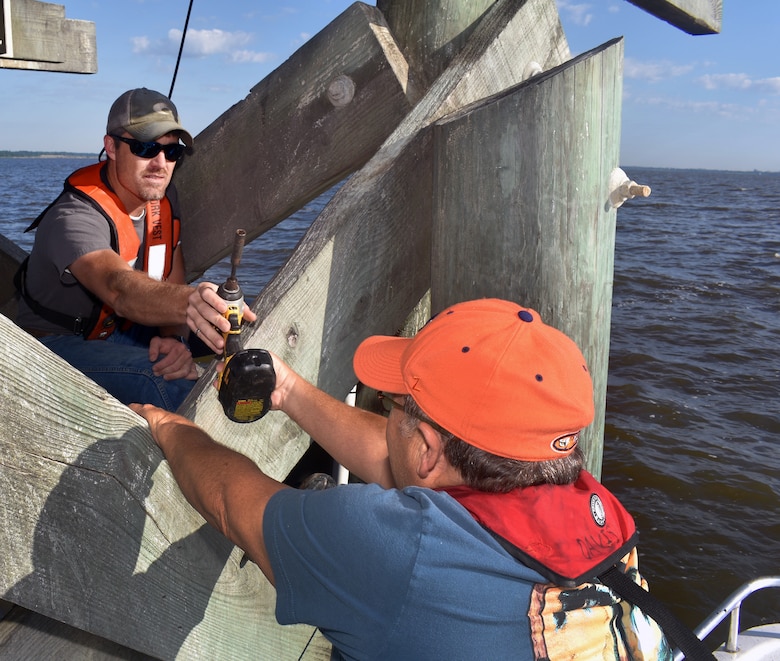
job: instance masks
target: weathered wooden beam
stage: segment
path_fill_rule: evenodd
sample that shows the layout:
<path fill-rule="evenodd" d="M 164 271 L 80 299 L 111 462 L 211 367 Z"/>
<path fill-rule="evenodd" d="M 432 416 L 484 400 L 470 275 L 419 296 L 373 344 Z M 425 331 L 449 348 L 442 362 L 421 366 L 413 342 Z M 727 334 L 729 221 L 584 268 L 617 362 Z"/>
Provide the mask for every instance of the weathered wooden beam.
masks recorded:
<path fill-rule="evenodd" d="M 406 63 L 394 42 L 378 9 L 356 2 L 251 91 L 248 97 L 226 112 L 195 138 L 196 155 L 180 163 L 175 174 L 185 220 L 182 238 L 190 281 L 230 252 L 236 228 L 245 228 L 249 242 L 365 163 L 413 105 L 406 92 Z"/>
<path fill-rule="evenodd" d="M 389 26 L 410 66 L 410 78 L 422 89 L 428 89 L 432 83 L 447 67 L 454 57 L 466 43 L 478 20 L 495 0 L 432 0 L 422 3 L 416 3 L 405 0 L 377 0 L 377 6 L 383 13 Z"/>
<path fill-rule="evenodd" d="M 16 292 L 13 282 L 13 278 L 19 266 L 27 255 L 26 251 L 0 233 L 0 313 L 11 319 L 15 319 L 17 308 Z"/>
<path fill-rule="evenodd" d="M 240 567 L 242 553 L 214 530 L 187 504 L 141 419 L 4 317 L 0 317 L 0 369 L 5 376 L 0 384 L 0 521 L 0 598 L 159 659 L 246 659 L 249 649 L 255 658 L 296 659 L 306 649 L 304 658 L 329 660 L 329 646 L 318 636 L 307 647 L 312 627 L 280 627 L 274 617 L 275 592 L 252 562 Z M 263 462 L 269 473 L 279 476 L 280 470 L 271 458 Z M 255 456 L 263 455 L 263 448 L 256 448 Z"/>
<path fill-rule="evenodd" d="M 14 661 L 22 659 L 55 659 L 62 661 L 81 659 L 92 661 L 155 661 L 155 658 L 114 643 L 15 605 L 0 621 L 0 661 Z"/>
<path fill-rule="evenodd" d="M 97 58 L 95 24 L 89 21 L 69 19 L 65 18 L 65 6 L 31 0 L 0 0 L 2 6 L 3 24 L 2 47 L 0 51 L 0 68 L 6 68 L 79 73 L 95 73 L 97 69 Z"/>
<path fill-rule="evenodd" d="M 429 126 L 439 117 L 521 81 L 529 60 L 557 66 L 568 51 L 553 0 L 498 0 L 474 31 L 468 43 L 430 90 L 381 147 L 375 156 L 343 185 L 312 226 L 294 254 L 252 305 L 260 320 L 246 334 L 245 346 L 268 348 L 281 356 L 298 372 L 336 397 L 344 397 L 355 382 L 351 359 L 358 342 L 372 333 L 395 333 L 430 285 L 432 150 Z M 180 409 L 226 444 L 252 456 L 259 449 L 299 457 L 310 441 L 284 415 L 272 413 L 253 425 L 240 425 L 225 419 L 209 379 L 204 377 Z"/>
<path fill-rule="evenodd" d="M 692 35 L 701 35 L 717 33 L 721 32 L 722 18 L 722 0 L 627 0 L 633 4 L 678 28 Z"/>
<path fill-rule="evenodd" d="M 516 301 L 539 311 L 545 321 L 570 335 L 582 348 L 594 380 L 596 419 L 583 435 L 582 443 L 591 473 L 600 476 L 608 367 L 616 212 L 609 204 L 609 174 L 619 163 L 623 47 L 618 39 L 438 122 L 434 130 L 434 209 L 432 307 L 436 311 L 460 301 L 492 296 Z"/>

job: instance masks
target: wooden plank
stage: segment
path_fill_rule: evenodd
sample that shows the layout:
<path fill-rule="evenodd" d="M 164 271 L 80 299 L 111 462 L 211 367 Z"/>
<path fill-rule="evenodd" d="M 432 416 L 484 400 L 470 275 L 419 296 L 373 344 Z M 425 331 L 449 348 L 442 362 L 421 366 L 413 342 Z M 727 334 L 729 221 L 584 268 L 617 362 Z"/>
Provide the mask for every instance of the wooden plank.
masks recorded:
<path fill-rule="evenodd" d="M 178 165 L 174 180 L 180 192 L 184 222 L 182 236 L 190 281 L 229 253 L 236 228 L 245 228 L 248 243 L 364 164 L 412 106 L 406 94 L 406 63 L 394 43 L 379 10 L 356 2 L 269 76 L 252 89 L 248 97 L 230 109 L 195 138 L 196 154 Z"/>
<path fill-rule="evenodd" d="M 421 89 L 428 89 L 432 83 L 447 67 L 455 55 L 462 49 L 479 19 L 495 0 L 432 0 L 422 3 L 414 3 L 407 0 L 377 0 L 377 7 L 383 14 L 412 70 L 410 77 Z"/>
<path fill-rule="evenodd" d="M 5 26 L 5 54 L 0 55 L 0 68 L 6 68 L 79 73 L 97 73 L 97 58 L 95 24 L 89 21 L 69 19 L 65 18 L 65 6 L 31 0 L 4 0 L 6 15 L 11 17 Z"/>
<path fill-rule="evenodd" d="M 722 0 L 627 0 L 635 5 L 692 35 L 699 35 L 720 33 L 722 23 Z"/>
<path fill-rule="evenodd" d="M 538 310 L 545 321 L 569 334 L 582 348 L 593 376 L 597 418 L 582 437 L 590 472 L 600 476 L 609 348 L 616 211 L 609 204 L 609 173 L 618 166 L 622 84 L 622 42 L 618 39 L 487 100 L 447 117 L 435 125 L 435 162 L 432 306 L 435 312 L 460 301 L 484 297 L 506 298 Z"/>
<path fill-rule="evenodd" d="M 395 333 L 430 286 L 431 194 L 432 160 L 430 126 L 440 116 L 503 89 L 508 79 L 518 83 L 529 60 L 550 62 L 569 50 L 561 45 L 562 30 L 550 30 L 551 24 L 560 28 L 554 0 L 530 0 L 520 6 L 513 0 L 499 0 L 474 31 L 467 45 L 374 157 L 344 184 L 312 226 L 295 253 L 252 305 L 260 320 L 245 335 L 245 346 L 270 348 L 305 377 L 337 397 L 345 397 L 355 382 L 350 360 L 359 341 L 373 333 Z M 273 412 L 251 426 L 232 423 L 223 414 L 208 377 L 201 380 L 180 409 L 226 444 L 252 457 L 260 446 L 267 452 L 298 456 L 310 442 L 284 415 Z M 502 62 L 501 72 L 496 71 L 496 62 Z"/>
<path fill-rule="evenodd" d="M 4 235 L 0 234 L 0 313 L 11 319 L 15 319 L 17 308 L 16 292 L 13 283 L 13 278 L 19 266 L 28 254 Z"/>
<path fill-rule="evenodd" d="M 0 316 L 0 369 L 5 376 L 0 385 L 0 520 L 14 524 L 0 526 L 0 598 L 143 653 L 163 659 L 246 658 L 249 649 L 258 658 L 297 658 L 306 647 L 306 658 L 328 660 L 329 647 L 320 636 L 307 646 L 312 627 L 279 627 L 274 618 L 275 592 L 252 562 L 240 568 L 241 552 L 215 531 L 187 504 L 141 419 L 5 318 Z"/>
<path fill-rule="evenodd" d="M 9 49 L 10 26 L 6 17 L 7 5 L 8 0 L 0 0 L 0 56 L 7 54 Z M 10 15 L 10 11 L 8 11 L 9 17 Z"/>
<path fill-rule="evenodd" d="M 75 659 L 94 661 L 155 661 L 154 658 L 121 646 L 17 606 L 4 619 L 0 620 L 0 661 L 16 661 L 22 659 L 56 659 L 60 661 Z"/>

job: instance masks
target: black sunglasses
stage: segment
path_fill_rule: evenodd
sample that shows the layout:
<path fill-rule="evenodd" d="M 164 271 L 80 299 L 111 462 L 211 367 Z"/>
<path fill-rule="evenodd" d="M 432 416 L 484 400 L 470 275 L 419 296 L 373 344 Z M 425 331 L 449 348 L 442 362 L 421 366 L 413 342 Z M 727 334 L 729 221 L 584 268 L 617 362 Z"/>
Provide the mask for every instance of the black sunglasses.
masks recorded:
<path fill-rule="evenodd" d="M 388 414 L 392 412 L 393 408 L 397 408 L 403 412 L 405 409 L 404 404 L 400 404 L 391 397 L 384 393 L 378 390 L 377 396 L 383 408 L 384 412 Z"/>
<path fill-rule="evenodd" d="M 174 162 L 180 159 L 184 153 L 186 146 L 180 143 L 173 143 L 164 145 L 157 142 L 144 142 L 131 138 L 127 138 L 110 133 L 110 137 L 117 139 L 127 144 L 132 154 L 145 159 L 150 159 L 155 158 L 162 150 L 166 160 L 170 162 Z"/>
<path fill-rule="evenodd" d="M 385 413 L 390 414 L 394 408 L 398 408 L 401 412 L 406 413 L 405 404 L 399 403 L 387 394 L 380 391 L 377 391 L 377 396 Z M 417 415 L 411 415 L 416 419 L 429 425 L 440 433 L 446 436 L 451 436 L 450 432 L 428 418 Z"/>

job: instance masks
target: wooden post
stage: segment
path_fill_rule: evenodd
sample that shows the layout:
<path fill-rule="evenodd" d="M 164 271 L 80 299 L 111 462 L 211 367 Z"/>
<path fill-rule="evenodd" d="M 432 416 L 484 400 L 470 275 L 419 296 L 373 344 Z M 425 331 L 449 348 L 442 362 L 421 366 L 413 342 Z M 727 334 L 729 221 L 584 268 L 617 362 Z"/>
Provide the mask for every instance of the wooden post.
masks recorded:
<path fill-rule="evenodd" d="M 179 191 L 183 217 L 182 242 L 187 260 L 188 280 L 194 279 L 230 252 L 236 228 L 246 229 L 248 243 L 364 164 L 413 106 L 407 95 L 406 64 L 379 11 L 356 2 L 292 56 L 285 63 L 251 90 L 250 94 L 195 137 L 195 154 L 178 165 L 173 179 Z"/>
<path fill-rule="evenodd" d="M 609 203 L 609 174 L 618 165 L 622 82 L 622 41 L 613 41 L 503 93 L 441 120 L 435 127 L 434 211 L 432 305 L 434 313 L 456 302 L 483 297 L 507 298 L 540 311 L 543 320 L 570 335 L 583 350 L 594 380 L 596 419 L 582 437 L 588 468 L 595 475 L 600 476 L 608 364 L 616 212 Z"/>
<path fill-rule="evenodd" d="M 97 61 L 95 25 L 92 21 L 65 19 L 65 9 L 63 5 L 43 2 L 36 0 L 1 0 L 0 9 L 0 68 L 19 69 L 79 73 L 96 73 Z"/>
<path fill-rule="evenodd" d="M 666 21 L 692 35 L 702 35 L 718 33 L 721 29 L 722 17 L 722 0 L 627 0 L 633 4 Z"/>
<path fill-rule="evenodd" d="M 17 308 L 16 291 L 13 282 L 14 275 L 22 261 L 26 258 L 28 253 L 0 233 L 0 313 L 13 320 L 16 316 Z"/>
<path fill-rule="evenodd" d="M 392 32 L 411 67 L 411 78 L 418 87 L 427 90 L 433 82 L 447 67 L 453 58 L 464 46 L 478 20 L 494 2 L 494 0 L 431 0 L 424 2 L 410 2 L 406 0 L 377 0 L 377 7 L 384 15 Z"/>

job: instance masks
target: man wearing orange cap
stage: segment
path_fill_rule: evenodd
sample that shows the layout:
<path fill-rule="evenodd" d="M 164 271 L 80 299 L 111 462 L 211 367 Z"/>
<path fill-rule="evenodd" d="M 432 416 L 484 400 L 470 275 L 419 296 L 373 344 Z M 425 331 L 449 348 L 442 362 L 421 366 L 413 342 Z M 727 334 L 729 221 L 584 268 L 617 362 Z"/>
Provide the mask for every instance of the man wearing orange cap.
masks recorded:
<path fill-rule="evenodd" d="M 594 578 L 612 566 L 639 585 L 634 521 L 616 499 L 583 469 L 578 433 L 592 421 L 594 413 L 591 378 L 580 350 L 566 335 L 544 324 L 537 313 L 505 300 L 483 299 L 454 305 L 433 318 L 414 338 L 370 337 L 358 347 L 353 363 L 359 381 L 379 391 L 388 417 L 350 407 L 313 387 L 274 356 L 277 381 L 271 404 L 291 417 L 339 462 L 366 482 L 317 491 L 291 489 L 264 475 L 249 459 L 217 444 L 191 422 L 151 407 L 132 406 L 146 418 L 187 499 L 215 526 L 246 552 L 277 587 L 276 617 L 281 624 L 306 623 L 319 627 L 343 659 L 671 659 L 670 647 L 656 623 Z"/>

